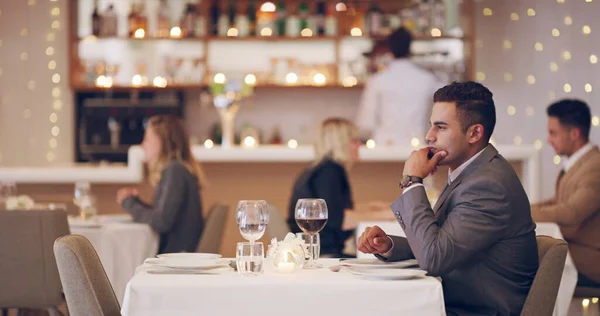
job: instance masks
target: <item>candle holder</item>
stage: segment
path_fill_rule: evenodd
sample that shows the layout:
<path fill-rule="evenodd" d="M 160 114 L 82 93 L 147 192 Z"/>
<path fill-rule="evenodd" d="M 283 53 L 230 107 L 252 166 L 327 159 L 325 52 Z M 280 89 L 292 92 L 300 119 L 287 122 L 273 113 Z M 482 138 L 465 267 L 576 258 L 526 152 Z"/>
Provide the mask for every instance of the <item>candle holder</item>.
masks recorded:
<path fill-rule="evenodd" d="M 294 234 L 288 233 L 283 241 L 277 241 L 277 239 L 273 238 L 268 249 L 268 256 L 271 258 L 276 271 L 285 274 L 289 274 L 302 269 L 305 261 L 305 253 L 308 251 L 307 246 L 301 238 L 297 238 Z"/>

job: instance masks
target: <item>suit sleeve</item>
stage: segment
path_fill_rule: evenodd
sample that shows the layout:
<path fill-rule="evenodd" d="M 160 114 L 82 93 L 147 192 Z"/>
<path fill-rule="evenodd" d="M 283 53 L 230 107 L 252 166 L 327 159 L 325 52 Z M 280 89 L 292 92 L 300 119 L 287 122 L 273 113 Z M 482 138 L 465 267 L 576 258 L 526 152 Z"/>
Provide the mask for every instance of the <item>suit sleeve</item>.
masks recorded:
<path fill-rule="evenodd" d="M 131 196 L 123 200 L 122 207 L 131 214 L 136 222 L 149 224 L 157 233 L 164 233 L 170 231 L 177 215 L 185 198 L 185 172 L 187 172 L 183 166 L 175 164 L 170 164 L 163 172 L 160 184 L 157 188 L 158 195 L 154 198 L 154 205 L 149 205 L 142 202 L 137 197 Z"/>
<path fill-rule="evenodd" d="M 575 226 L 579 225 L 588 218 L 594 214 L 600 211 L 600 167 L 587 173 L 576 183 L 576 188 L 573 192 L 566 200 L 560 201 L 556 201 L 550 204 L 536 205 L 532 206 L 532 218 L 537 222 L 553 222 L 563 226 Z"/>
<path fill-rule="evenodd" d="M 456 201 L 444 222 L 441 226 L 429 205 L 424 188 L 418 187 L 402 195 L 392 204 L 392 208 L 404 229 L 411 249 L 421 268 L 426 269 L 431 276 L 439 276 L 451 271 L 477 254 L 490 246 L 503 236 L 505 229 L 509 227 L 510 222 L 508 209 L 511 207 L 507 193 L 501 185 L 488 179 L 487 181 L 477 181 L 461 191 L 457 192 Z"/>

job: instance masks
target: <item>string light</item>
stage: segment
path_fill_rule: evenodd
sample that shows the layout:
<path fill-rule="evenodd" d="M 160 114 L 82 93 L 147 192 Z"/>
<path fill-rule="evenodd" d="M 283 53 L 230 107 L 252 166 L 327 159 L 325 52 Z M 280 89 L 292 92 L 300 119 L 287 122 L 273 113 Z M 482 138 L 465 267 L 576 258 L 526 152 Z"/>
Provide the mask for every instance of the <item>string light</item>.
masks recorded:
<path fill-rule="evenodd" d="M 562 55 L 563 59 L 567 61 L 571 59 L 571 57 L 572 57 L 570 52 L 568 51 L 564 51 Z"/>
<path fill-rule="evenodd" d="M 561 36 L 560 35 L 560 31 L 558 29 L 554 28 L 552 31 L 552 35 L 555 37 Z"/>
<path fill-rule="evenodd" d="M 503 45 L 504 49 L 507 50 L 508 50 L 512 48 L 512 42 L 508 40 L 504 40 Z"/>
<path fill-rule="evenodd" d="M 509 116 L 512 116 L 516 114 L 516 108 L 513 106 L 511 105 L 507 107 L 507 112 Z"/>
<path fill-rule="evenodd" d="M 530 84 L 535 84 L 536 81 L 535 76 L 531 75 L 530 74 L 527 78 L 527 82 Z"/>
<path fill-rule="evenodd" d="M 590 83 L 586 83 L 584 87 L 585 91 L 589 93 L 592 92 L 592 85 Z"/>
<path fill-rule="evenodd" d="M 572 88 L 570 84 L 566 83 L 563 87 L 564 91 L 567 93 L 571 92 Z"/>
<path fill-rule="evenodd" d="M 515 21 L 519 20 L 519 15 L 516 13 L 511 13 L 510 16 L 511 20 Z"/>
<path fill-rule="evenodd" d="M 586 35 L 589 35 L 591 33 L 591 29 L 588 25 L 584 25 L 582 28 L 582 32 Z"/>
<path fill-rule="evenodd" d="M 204 143 L 204 147 L 208 149 L 213 148 L 214 144 L 214 142 L 210 139 L 206 139 Z"/>
<path fill-rule="evenodd" d="M 58 136 L 60 132 L 60 128 L 57 126 L 53 126 L 51 130 L 51 134 L 56 137 L 57 136 Z"/>
<path fill-rule="evenodd" d="M 287 142 L 287 146 L 290 148 L 294 149 L 298 147 L 298 143 L 295 139 L 291 139 Z"/>
<path fill-rule="evenodd" d="M 522 139 L 521 137 L 517 135 L 517 137 L 516 135 L 513 139 L 514 144 L 518 146 L 522 144 Z"/>
<path fill-rule="evenodd" d="M 511 82 L 513 79 L 513 77 L 511 73 L 507 72 L 504 75 L 504 80 L 507 82 Z"/>
<path fill-rule="evenodd" d="M 28 35 L 28 30 L 27 28 L 23 28 L 22 30 L 21 28 L 20 35 L 24 37 Z"/>
<path fill-rule="evenodd" d="M 558 70 L 558 66 L 557 63 L 553 62 L 551 63 L 550 64 L 550 69 L 552 72 L 556 72 Z"/>
<path fill-rule="evenodd" d="M 54 48 L 51 46 L 47 48 L 46 51 L 46 55 L 51 56 L 54 54 Z"/>
<path fill-rule="evenodd" d="M 57 114 L 53 112 L 54 113 L 51 113 L 49 117 L 49 121 L 52 123 L 56 123 L 58 119 L 58 118 Z"/>
<path fill-rule="evenodd" d="M 590 63 L 595 64 L 599 61 L 598 60 L 597 56 L 592 54 L 589 59 L 590 61 Z"/>
<path fill-rule="evenodd" d="M 412 146 L 416 148 L 420 145 L 420 141 L 419 138 L 415 137 L 413 137 L 410 142 L 411 146 Z"/>
<path fill-rule="evenodd" d="M 372 149 L 376 147 L 376 142 L 372 139 L 368 139 L 366 143 L 366 147 L 370 149 Z"/>
<path fill-rule="evenodd" d="M 28 53 L 26 52 L 22 52 L 20 56 L 20 58 L 22 61 L 26 61 L 28 58 Z"/>
<path fill-rule="evenodd" d="M 555 163 L 556 165 L 560 164 L 561 160 L 560 156 L 559 155 L 555 155 L 553 158 L 554 165 Z"/>
<path fill-rule="evenodd" d="M 527 106 L 526 109 L 526 115 L 529 116 L 533 116 L 535 111 L 534 112 L 534 108 L 531 106 Z"/>
<path fill-rule="evenodd" d="M 56 61 L 52 60 L 48 63 L 48 67 L 51 71 L 52 70 L 56 69 Z"/>
<path fill-rule="evenodd" d="M 536 11 L 534 9 L 530 8 L 527 11 L 527 15 L 532 17 L 536 15 Z"/>
<path fill-rule="evenodd" d="M 542 141 L 538 139 L 539 140 L 534 141 L 534 148 L 537 150 L 541 150 L 543 146 L 543 142 Z"/>
<path fill-rule="evenodd" d="M 493 13 L 491 9 L 489 8 L 484 8 L 483 11 L 483 15 L 486 16 L 492 16 Z"/>
<path fill-rule="evenodd" d="M 36 86 L 36 85 L 35 81 L 31 80 L 30 80 L 27 85 L 28 89 L 30 90 L 34 90 Z"/>
<path fill-rule="evenodd" d="M 485 81 L 486 77 L 485 73 L 483 72 L 477 72 L 476 75 L 476 80 L 480 82 L 481 82 Z"/>
<path fill-rule="evenodd" d="M 592 125 L 597 127 L 598 126 L 600 125 L 600 118 L 597 116 L 593 116 L 592 119 Z"/>
<path fill-rule="evenodd" d="M 564 20 L 564 24 L 566 25 L 570 25 L 568 26 L 572 25 L 573 22 L 571 17 L 569 16 L 565 16 Z"/>
<path fill-rule="evenodd" d="M 534 47 L 536 51 L 543 51 L 543 44 L 539 42 L 537 42 Z"/>

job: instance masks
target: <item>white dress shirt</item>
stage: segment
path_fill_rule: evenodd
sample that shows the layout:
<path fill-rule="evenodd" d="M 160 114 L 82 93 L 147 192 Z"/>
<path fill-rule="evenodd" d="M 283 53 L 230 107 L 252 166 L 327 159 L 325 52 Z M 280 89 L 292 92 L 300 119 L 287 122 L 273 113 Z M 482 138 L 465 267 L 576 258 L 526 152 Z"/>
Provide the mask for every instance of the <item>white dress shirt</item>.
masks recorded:
<path fill-rule="evenodd" d="M 588 143 L 582 147 L 569 157 L 565 159 L 563 167 L 565 172 L 569 172 L 567 171 L 572 168 L 581 158 L 591 150 L 595 147 L 590 143 Z"/>
<path fill-rule="evenodd" d="M 433 73 L 419 67 L 407 59 L 397 59 L 389 63 L 388 68 L 370 77 L 365 87 L 357 116 L 356 123 L 362 132 L 370 132 L 377 145 L 411 146 L 410 140 L 414 137 L 422 140 L 426 134 L 430 110 L 433 100 L 433 95 L 435 91 L 445 85 Z"/>

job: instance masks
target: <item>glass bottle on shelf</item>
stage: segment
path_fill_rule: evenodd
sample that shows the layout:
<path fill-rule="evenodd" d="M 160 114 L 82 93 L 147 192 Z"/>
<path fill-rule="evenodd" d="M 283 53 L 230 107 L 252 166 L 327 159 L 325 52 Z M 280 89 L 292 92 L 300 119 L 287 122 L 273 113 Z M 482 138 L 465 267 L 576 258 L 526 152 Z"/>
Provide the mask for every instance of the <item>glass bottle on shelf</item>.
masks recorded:
<path fill-rule="evenodd" d="M 435 28 L 439 29 L 443 34 L 446 30 L 446 8 L 445 4 L 443 0 L 437 0 L 433 3 L 432 12 L 432 27 Z"/>
<path fill-rule="evenodd" d="M 208 13 L 207 12 L 206 0 L 202 1 L 200 1 L 196 6 L 196 21 L 195 26 L 194 35 L 197 36 L 201 37 L 206 36 L 207 30 Z"/>
<path fill-rule="evenodd" d="M 211 4 L 209 9 L 210 13 L 210 35 L 214 36 L 218 35 L 218 21 L 221 14 L 220 12 L 220 8 L 219 4 L 217 0 L 213 0 Z"/>
<path fill-rule="evenodd" d="M 432 14 L 431 5 L 428 0 L 423 0 L 419 5 L 418 19 L 417 28 L 417 34 L 422 35 L 426 35 L 430 33 L 431 26 L 431 22 Z"/>
<path fill-rule="evenodd" d="M 237 7 L 237 14 L 235 18 L 235 22 L 234 24 L 238 31 L 238 37 L 246 37 L 250 35 L 250 23 L 249 18 L 247 14 L 248 8 L 248 0 L 240 0 Z"/>
<path fill-rule="evenodd" d="M 296 37 L 300 35 L 301 28 L 300 27 L 300 19 L 298 18 L 297 11 L 298 7 L 296 1 L 290 1 L 288 8 L 288 16 L 286 17 L 285 36 L 290 37 Z"/>
<path fill-rule="evenodd" d="M 99 13 L 98 6 L 98 2 L 94 0 L 94 7 L 91 20 L 92 20 L 92 35 L 99 37 L 100 35 L 102 19 Z"/>
<path fill-rule="evenodd" d="M 367 21 L 364 32 L 372 36 L 377 36 L 382 34 L 383 22 L 383 13 L 379 6 L 378 6 L 376 0 L 371 3 L 367 17 Z"/>
<path fill-rule="evenodd" d="M 313 35 L 316 36 L 317 34 L 317 23 L 318 25 L 317 9 L 315 0 L 311 0 L 313 1 L 308 1 L 308 13 L 307 24 L 308 24 L 307 28 L 311 30 Z"/>
<path fill-rule="evenodd" d="M 257 35 L 256 28 L 256 24 L 257 20 L 256 13 L 257 8 L 256 7 L 256 0 L 248 0 L 247 11 L 247 15 L 249 23 L 249 34 L 253 36 Z"/>
<path fill-rule="evenodd" d="M 138 16 L 139 22 L 139 29 L 142 29 L 144 32 L 144 34 L 149 34 L 148 31 L 149 31 L 148 26 L 148 19 L 146 13 L 145 2 L 141 2 L 139 6 Z"/>
<path fill-rule="evenodd" d="M 134 37 L 135 31 L 140 27 L 140 23 L 138 13 L 138 8 L 136 3 L 132 3 L 131 6 L 130 12 L 128 16 L 128 36 L 130 37 Z"/>
<path fill-rule="evenodd" d="M 298 11 L 300 20 L 300 30 L 305 30 L 303 29 L 309 28 L 309 8 L 305 0 L 301 0 Z"/>
<path fill-rule="evenodd" d="M 226 36 L 230 26 L 229 22 L 228 11 L 228 5 L 227 1 L 221 1 L 221 6 L 220 13 L 217 24 L 217 35 L 220 36 Z"/>
<path fill-rule="evenodd" d="M 159 37 L 164 38 L 169 36 L 170 32 L 170 26 L 169 15 L 170 17 L 168 5 L 166 0 L 160 0 L 160 2 L 158 12 L 158 30 L 156 36 Z"/>
<path fill-rule="evenodd" d="M 353 28 L 357 28 L 361 30 L 363 35 L 367 35 L 365 29 L 366 22 L 365 24 L 365 22 L 366 4 L 361 2 L 356 2 L 355 8 L 356 12 L 353 23 Z"/>
<path fill-rule="evenodd" d="M 188 3 L 184 12 L 181 23 L 181 31 L 184 37 L 192 37 L 196 36 L 195 34 L 197 18 L 197 13 L 192 3 Z"/>
<path fill-rule="evenodd" d="M 335 3 L 330 1 L 327 4 L 325 22 L 324 20 L 325 35 L 328 36 L 336 36 L 338 31 L 338 23 L 335 12 Z"/>
<path fill-rule="evenodd" d="M 324 1 L 325 0 L 320 0 L 316 2 L 315 23 L 315 34 L 319 36 L 324 36 L 325 34 L 325 23 L 326 5 Z"/>
<path fill-rule="evenodd" d="M 102 19 L 102 33 L 101 31 L 102 36 L 117 36 L 117 26 L 118 21 L 117 16 L 114 5 L 111 3 L 106 10 Z"/>
<path fill-rule="evenodd" d="M 352 28 L 354 24 L 354 20 L 356 15 L 356 9 L 353 3 L 349 1 L 348 0 L 346 12 L 342 12 L 339 14 L 340 18 L 340 33 L 344 35 L 350 35 L 350 31 Z"/>
<path fill-rule="evenodd" d="M 287 15 L 285 2 L 283 0 L 279 0 L 277 4 L 276 11 L 276 17 L 277 35 L 280 36 L 285 36 L 286 34 L 286 17 Z"/>
<path fill-rule="evenodd" d="M 416 10 L 412 8 L 406 8 L 401 11 L 401 22 L 402 26 L 409 30 L 410 32 L 415 33 L 417 32 L 417 25 Z"/>

